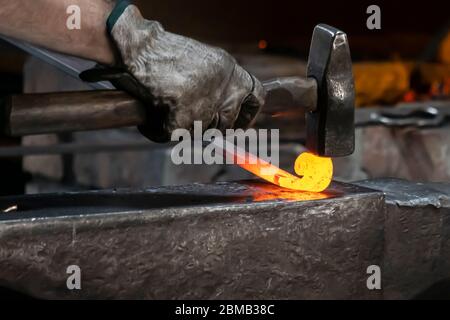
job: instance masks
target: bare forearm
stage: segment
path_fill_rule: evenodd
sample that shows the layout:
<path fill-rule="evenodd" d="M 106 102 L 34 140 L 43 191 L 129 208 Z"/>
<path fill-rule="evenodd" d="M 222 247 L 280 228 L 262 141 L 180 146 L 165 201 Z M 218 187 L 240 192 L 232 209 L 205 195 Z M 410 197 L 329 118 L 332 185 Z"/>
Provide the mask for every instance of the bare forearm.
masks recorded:
<path fill-rule="evenodd" d="M 114 64 L 115 60 L 114 50 L 106 31 L 106 20 L 114 5 L 115 0 L 0 0 L 0 34 L 20 39 L 57 51 L 93 60 L 105 64 Z M 80 29 L 74 29 L 70 30 L 67 26 L 68 15 L 67 8 L 72 5 L 80 7 Z"/>

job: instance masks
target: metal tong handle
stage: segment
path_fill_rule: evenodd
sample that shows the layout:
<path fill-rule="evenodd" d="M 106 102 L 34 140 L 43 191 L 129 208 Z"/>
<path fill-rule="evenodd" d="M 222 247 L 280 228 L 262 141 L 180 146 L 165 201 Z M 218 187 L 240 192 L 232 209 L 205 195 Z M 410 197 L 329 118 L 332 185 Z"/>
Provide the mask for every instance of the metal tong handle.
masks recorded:
<path fill-rule="evenodd" d="M 442 125 L 446 119 L 446 115 L 437 108 L 429 106 L 425 107 L 418 107 L 409 109 L 403 108 L 395 108 L 390 110 L 376 111 L 370 113 L 370 122 L 380 124 L 390 127 L 402 127 L 406 126 L 423 127 L 436 127 Z"/>

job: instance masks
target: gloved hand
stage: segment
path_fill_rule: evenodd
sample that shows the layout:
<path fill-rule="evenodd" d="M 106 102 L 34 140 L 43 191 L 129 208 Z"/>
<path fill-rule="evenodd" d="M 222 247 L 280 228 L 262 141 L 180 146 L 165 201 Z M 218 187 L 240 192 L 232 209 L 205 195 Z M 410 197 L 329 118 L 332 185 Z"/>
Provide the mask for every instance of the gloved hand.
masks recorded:
<path fill-rule="evenodd" d="M 108 69 L 87 71 L 80 76 L 83 80 L 100 81 L 109 79 L 117 88 L 127 91 L 145 103 L 148 108 L 148 123 L 139 130 L 151 140 L 159 142 L 169 141 L 173 130 L 181 127 L 192 131 L 194 121 L 202 121 L 203 129 L 217 128 L 222 131 L 229 128 L 245 128 L 249 126 L 257 114 L 264 101 L 264 90 L 260 82 L 237 64 L 233 57 L 222 49 L 209 46 L 188 38 L 165 31 L 158 22 L 144 19 L 136 6 L 123 1 L 118 3 L 108 19 L 108 30 L 118 49 L 123 65 L 116 69 Z"/>

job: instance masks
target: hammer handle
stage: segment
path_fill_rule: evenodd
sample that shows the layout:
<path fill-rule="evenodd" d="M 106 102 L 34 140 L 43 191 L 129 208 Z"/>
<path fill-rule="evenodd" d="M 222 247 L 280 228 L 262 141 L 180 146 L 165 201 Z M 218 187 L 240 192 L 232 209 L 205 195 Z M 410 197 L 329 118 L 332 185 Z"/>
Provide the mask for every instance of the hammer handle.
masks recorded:
<path fill-rule="evenodd" d="M 3 106 L 0 110 L 3 114 L 3 127 L 6 134 L 12 136 L 20 136 L 36 134 L 94 130 L 141 125 L 145 123 L 146 117 L 145 107 L 139 101 L 122 91 L 110 90 L 103 91 L 92 91 L 57 93 L 48 93 L 13 95 L 6 98 L 3 102 Z"/>
<path fill-rule="evenodd" d="M 0 106 L 0 124 L 8 136 L 22 136 L 36 134 L 83 131 L 143 125 L 147 117 L 145 105 L 123 91 L 111 90 L 102 91 L 93 91 L 46 93 L 13 95 L 6 98 Z M 292 77 L 276 79 L 262 83 L 267 93 L 265 104 L 262 113 L 269 115 L 274 115 L 281 111 L 293 113 L 301 113 L 300 106 L 309 111 L 315 110 L 317 100 L 317 84 L 315 80 Z"/>

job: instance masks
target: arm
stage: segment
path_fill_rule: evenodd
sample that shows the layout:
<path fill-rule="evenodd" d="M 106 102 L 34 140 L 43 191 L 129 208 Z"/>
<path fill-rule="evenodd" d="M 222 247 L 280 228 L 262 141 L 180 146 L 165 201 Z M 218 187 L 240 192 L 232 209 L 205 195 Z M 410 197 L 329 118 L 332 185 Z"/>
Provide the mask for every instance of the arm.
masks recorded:
<path fill-rule="evenodd" d="M 79 77 L 86 81 L 110 81 L 118 88 L 126 91 L 145 103 L 148 108 L 148 122 L 139 130 L 152 141 L 164 142 L 169 141 L 174 130 L 181 128 L 191 130 L 195 121 L 202 121 L 202 129 L 217 128 L 223 131 L 229 128 L 244 128 L 251 125 L 264 101 L 265 92 L 260 82 L 237 64 L 236 60 L 225 51 L 167 31 L 158 22 L 145 19 L 137 7 L 124 0 L 29 0 L 0 0 L 0 33 L 23 40 L 60 52 L 93 60 L 114 68 L 98 68 L 83 72 Z M 78 5 L 81 11 L 81 30 L 69 30 L 66 25 L 68 17 L 67 7 L 71 5 Z"/>
<path fill-rule="evenodd" d="M 23 40 L 49 49 L 99 62 L 103 64 L 112 65 L 116 62 L 114 47 L 107 33 L 106 26 L 106 21 L 115 4 L 115 0 L 0 0 L 0 34 Z M 80 7 L 81 13 L 81 29 L 69 30 L 66 25 L 69 15 L 66 11 L 70 5 L 76 5 Z"/>

